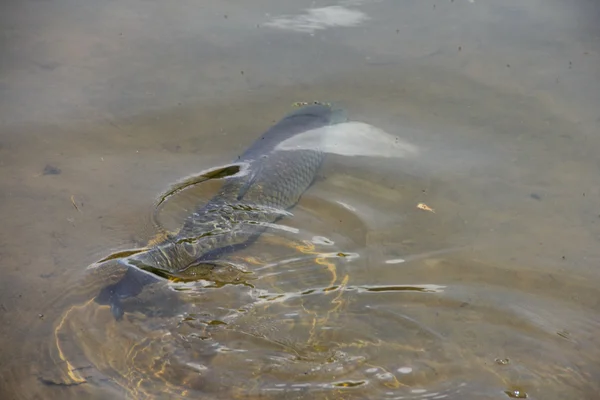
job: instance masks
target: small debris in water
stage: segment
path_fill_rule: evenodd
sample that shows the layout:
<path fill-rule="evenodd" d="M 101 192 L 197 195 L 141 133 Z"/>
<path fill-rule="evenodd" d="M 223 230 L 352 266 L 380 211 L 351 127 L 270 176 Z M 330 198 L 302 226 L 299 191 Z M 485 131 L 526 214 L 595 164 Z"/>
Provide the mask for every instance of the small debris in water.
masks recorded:
<path fill-rule="evenodd" d="M 435 213 L 435 211 L 427 205 L 424 203 L 419 203 L 417 206 L 417 208 L 422 210 L 427 211 L 434 213 Z"/>
<path fill-rule="evenodd" d="M 561 330 L 563 331 L 558 331 L 557 334 L 561 337 L 565 338 L 566 339 L 570 339 L 570 332 L 569 332 L 565 330 Z"/>
<path fill-rule="evenodd" d="M 77 205 L 75 200 L 74 195 L 71 195 L 70 199 L 72 204 L 75 208 L 75 209 L 81 213 L 82 213 L 82 212 Z"/>
<path fill-rule="evenodd" d="M 61 173 L 61 169 L 58 168 L 49 164 L 47 164 L 44 169 L 43 171 L 43 175 L 58 175 Z"/>
<path fill-rule="evenodd" d="M 541 196 L 539 194 L 535 193 L 531 193 L 530 196 L 531 198 L 539 201 L 541 200 Z"/>
<path fill-rule="evenodd" d="M 333 383 L 333 386 L 338 387 L 344 388 L 348 388 L 357 387 L 365 384 L 367 382 L 363 381 L 343 381 L 345 382 L 341 382 Z"/>
<path fill-rule="evenodd" d="M 38 313 L 38 318 L 43 319 L 44 315 L 40 313 L 39 315 Z"/>
<path fill-rule="evenodd" d="M 526 398 L 528 397 L 527 393 L 521 390 L 517 389 L 512 389 L 514 390 L 509 390 L 504 392 L 511 398 Z"/>
<path fill-rule="evenodd" d="M 508 358 L 500 359 L 501 358 L 496 358 L 495 361 L 497 364 L 502 365 L 508 365 L 510 361 Z"/>

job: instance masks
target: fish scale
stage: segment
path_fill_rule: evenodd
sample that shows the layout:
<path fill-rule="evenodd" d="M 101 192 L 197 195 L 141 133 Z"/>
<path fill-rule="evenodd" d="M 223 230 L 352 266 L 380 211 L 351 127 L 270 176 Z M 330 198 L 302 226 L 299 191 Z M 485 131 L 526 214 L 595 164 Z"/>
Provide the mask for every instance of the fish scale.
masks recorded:
<path fill-rule="evenodd" d="M 145 251 L 132 255 L 120 261 L 130 266 L 155 273 L 161 271 L 175 274 L 180 277 L 191 278 L 200 273 L 199 268 L 206 268 L 206 262 L 219 257 L 222 253 L 251 244 L 268 226 L 281 218 L 296 204 L 306 189 L 312 184 L 325 156 L 318 139 L 314 147 L 281 151 L 275 147 L 282 142 L 303 133 L 346 121 L 345 112 L 326 104 L 315 103 L 298 109 L 289 114 L 268 130 L 245 151 L 236 162 L 247 164 L 247 169 L 242 173 L 228 177 L 217 195 L 187 217 L 178 233 L 169 237 Z M 104 288 L 95 300 L 101 304 L 110 304 L 114 316 L 118 319 L 124 315 L 121 300 L 138 295 L 144 286 L 156 280 L 152 276 L 129 267 L 124 277 L 118 282 Z"/>

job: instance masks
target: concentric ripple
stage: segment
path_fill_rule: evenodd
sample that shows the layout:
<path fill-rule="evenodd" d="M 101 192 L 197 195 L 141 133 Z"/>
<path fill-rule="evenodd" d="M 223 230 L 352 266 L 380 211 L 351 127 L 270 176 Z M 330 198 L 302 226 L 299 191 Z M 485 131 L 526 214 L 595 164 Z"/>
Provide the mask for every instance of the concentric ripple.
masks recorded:
<path fill-rule="evenodd" d="M 76 384 L 130 398 L 317 399 L 484 399 L 539 398 L 539 394 L 551 393 L 582 398 L 595 389 L 592 373 L 600 354 L 591 350 L 600 322 L 570 303 L 568 292 L 591 298 L 598 296 L 595 287 L 560 276 L 559 283 L 550 284 L 542 273 L 521 271 L 517 280 L 514 271 L 476 261 L 457 247 L 429 249 L 420 253 L 402 253 L 400 244 L 368 242 L 369 233 L 378 228 L 366 223 L 361 216 L 365 209 L 359 202 L 344 202 L 312 196 L 295 208 L 293 217 L 278 222 L 287 229 L 271 228 L 252 246 L 224 260 L 246 272 L 231 279 L 156 284 L 131 301 L 129 311 L 121 322 L 115 321 L 108 308 L 88 300 L 107 279 L 120 273 L 89 276 L 77 287 L 78 301 L 71 301 L 55 325 L 52 344 L 53 359 L 64 375 L 47 381 L 56 384 Z M 344 221 L 343 229 L 334 221 Z"/>

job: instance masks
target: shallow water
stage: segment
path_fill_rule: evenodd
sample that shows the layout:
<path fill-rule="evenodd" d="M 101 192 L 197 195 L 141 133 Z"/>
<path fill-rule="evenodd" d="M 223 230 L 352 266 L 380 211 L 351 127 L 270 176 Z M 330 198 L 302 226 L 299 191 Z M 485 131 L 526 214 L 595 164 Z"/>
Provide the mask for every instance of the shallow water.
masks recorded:
<path fill-rule="evenodd" d="M 600 328 L 598 171 L 600 84 L 599 8 L 591 1 L 465 1 L 227 2 L 82 2 L 56 0 L 20 2 L 3 6 L 0 75 L 1 278 L 0 294 L 0 397 L 13 399 L 140 398 L 298 398 L 593 399 L 600 390 Z M 180 178 L 231 161 L 298 101 L 334 101 L 344 106 L 352 119 L 374 125 L 418 147 L 418 155 L 402 159 L 329 155 L 315 184 L 283 223 L 293 229 L 268 232 L 253 246 L 229 258 L 248 269 L 246 284 L 205 287 L 201 285 L 157 285 L 130 304 L 131 312 L 117 324 L 106 307 L 87 302 L 103 282 L 85 277 L 84 268 L 112 252 L 143 245 L 155 234 L 150 219 L 156 198 Z M 211 183 L 180 196 L 163 214 L 165 224 L 173 228 L 188 206 L 208 198 L 217 187 Z M 416 208 L 422 202 L 436 212 Z"/>

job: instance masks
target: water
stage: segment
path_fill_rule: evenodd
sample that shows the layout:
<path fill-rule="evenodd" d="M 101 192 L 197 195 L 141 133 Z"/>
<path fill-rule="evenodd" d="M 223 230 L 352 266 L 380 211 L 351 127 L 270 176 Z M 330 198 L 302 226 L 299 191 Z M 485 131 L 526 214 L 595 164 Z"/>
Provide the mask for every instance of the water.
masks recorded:
<path fill-rule="evenodd" d="M 0 98 L 1 259 L 0 302 L 0 397 L 13 399 L 138 398 L 295 398 L 594 399 L 600 390 L 599 301 L 598 129 L 600 97 L 598 8 L 592 1 L 481 1 L 229 2 L 225 3 L 83 2 L 57 0 L 17 2 L 2 7 Z M 178 179 L 233 160 L 296 101 L 334 101 L 344 106 L 353 120 L 371 124 L 419 148 L 417 156 L 402 158 L 329 156 L 317 180 L 285 222 L 290 230 L 269 232 L 253 246 L 229 258 L 249 270 L 239 284 L 218 287 L 158 286 L 141 296 L 123 322 L 115 323 L 108 308 L 86 303 L 102 282 L 86 279 L 84 268 L 111 252 L 143 245 L 155 234 L 149 221 L 155 199 Z M 209 197 L 217 187 L 211 183 L 179 197 L 163 214 L 167 226 L 175 226 L 189 205 Z M 422 202 L 436 212 L 416 208 Z"/>

